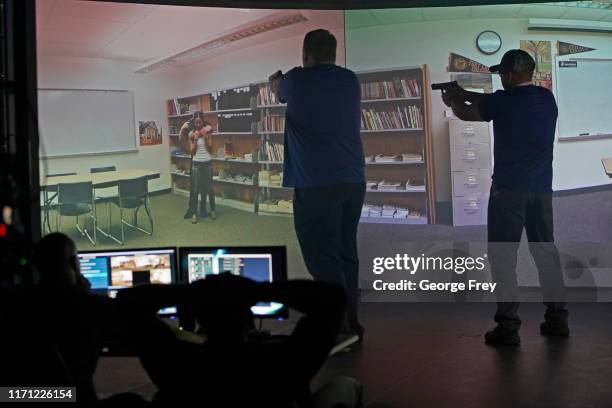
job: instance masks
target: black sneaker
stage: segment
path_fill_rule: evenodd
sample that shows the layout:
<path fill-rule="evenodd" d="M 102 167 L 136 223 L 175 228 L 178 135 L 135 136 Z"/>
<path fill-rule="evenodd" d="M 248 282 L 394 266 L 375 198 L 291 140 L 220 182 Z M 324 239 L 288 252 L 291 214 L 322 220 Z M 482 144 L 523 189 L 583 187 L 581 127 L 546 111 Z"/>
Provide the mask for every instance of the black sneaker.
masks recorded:
<path fill-rule="evenodd" d="M 184 215 L 184 219 L 191 219 L 193 215 L 193 213 L 189 208 Z"/>
<path fill-rule="evenodd" d="M 569 327 L 567 323 L 557 322 L 552 322 L 546 321 L 540 324 L 540 330 L 541 334 L 545 336 L 556 337 L 569 337 L 570 333 Z"/>
<path fill-rule="evenodd" d="M 518 331 L 505 329 L 500 326 L 498 326 L 486 332 L 485 337 L 485 343 L 492 345 L 499 345 L 518 346 L 521 341 L 519 336 Z"/>

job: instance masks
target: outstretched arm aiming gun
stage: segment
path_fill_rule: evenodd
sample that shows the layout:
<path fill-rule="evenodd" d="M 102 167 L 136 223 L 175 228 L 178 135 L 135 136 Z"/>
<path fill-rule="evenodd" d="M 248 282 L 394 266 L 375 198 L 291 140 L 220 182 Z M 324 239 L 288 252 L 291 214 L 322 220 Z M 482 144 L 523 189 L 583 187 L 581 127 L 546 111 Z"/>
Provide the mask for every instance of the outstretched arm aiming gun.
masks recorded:
<path fill-rule="evenodd" d="M 455 116 L 464 121 L 483 121 L 480 112 L 480 105 L 483 101 L 484 95 L 476 92 L 467 91 L 463 88 L 455 81 L 451 82 L 431 84 L 432 90 L 441 90 L 444 103 L 452 109 Z"/>

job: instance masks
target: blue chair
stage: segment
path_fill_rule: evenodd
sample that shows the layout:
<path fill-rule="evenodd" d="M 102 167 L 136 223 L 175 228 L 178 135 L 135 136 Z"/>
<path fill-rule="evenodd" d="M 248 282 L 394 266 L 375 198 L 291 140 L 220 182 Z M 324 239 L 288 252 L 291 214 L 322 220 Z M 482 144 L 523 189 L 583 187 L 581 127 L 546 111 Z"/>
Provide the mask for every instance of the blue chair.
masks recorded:
<path fill-rule="evenodd" d="M 91 181 L 85 182 L 59 183 L 57 189 L 57 208 L 58 212 L 57 225 L 57 231 L 60 231 L 62 217 L 76 217 L 76 227 L 78 231 L 82 236 L 86 236 L 93 245 L 96 246 L 96 239 L 97 221 L 95 215 L 95 205 L 93 191 L 93 186 Z M 93 238 L 89 233 L 85 225 L 82 228 L 79 223 L 79 216 L 89 215 L 93 223 Z"/>
<path fill-rule="evenodd" d="M 50 209 L 56 204 L 55 200 L 57 197 L 57 185 L 55 186 L 45 187 L 43 191 L 43 202 L 42 206 L 43 214 L 43 219 L 42 226 L 43 228 L 47 227 L 47 232 L 52 232 L 50 221 Z M 68 176 L 76 175 L 76 172 L 68 172 L 64 173 L 57 173 L 45 175 L 47 179 L 55 177 Z"/>
<path fill-rule="evenodd" d="M 120 244 L 124 245 L 125 239 L 125 232 L 124 225 L 142 232 L 148 235 L 152 235 L 154 226 L 150 208 L 150 196 L 148 188 L 148 176 L 144 176 L 136 178 L 118 180 L 118 196 L 112 199 L 112 203 L 118 207 L 120 214 L 121 236 Z M 143 207 L 147 215 L 149 223 L 149 230 L 144 229 L 138 225 L 138 212 Z M 124 210 L 132 210 L 132 223 L 126 221 L 123 216 Z"/>

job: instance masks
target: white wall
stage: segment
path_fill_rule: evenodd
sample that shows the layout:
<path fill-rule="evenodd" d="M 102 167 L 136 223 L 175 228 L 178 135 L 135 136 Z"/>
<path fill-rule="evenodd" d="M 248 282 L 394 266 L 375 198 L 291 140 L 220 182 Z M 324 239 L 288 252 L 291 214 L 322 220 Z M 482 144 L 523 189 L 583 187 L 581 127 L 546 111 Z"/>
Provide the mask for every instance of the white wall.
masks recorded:
<path fill-rule="evenodd" d="M 555 45 L 557 40 L 565 41 L 596 48 L 596 51 L 581 55 L 596 58 L 612 58 L 612 36 L 606 34 L 529 32 L 527 28 L 527 19 L 476 19 L 472 20 L 453 20 L 382 25 L 346 30 L 347 67 L 356 70 L 429 64 L 431 82 L 449 81 L 450 76 L 447 70 L 449 52 L 454 52 L 488 65 L 498 63 L 505 51 L 512 48 L 519 48 L 520 40 L 534 39 L 551 41 L 553 56 L 556 52 Z M 611 183 L 602 170 L 600 158 L 612 156 L 612 139 L 566 142 L 557 142 L 555 148 L 553 189 L 563 190 Z M 451 192 L 449 146 L 447 120 L 443 116 L 444 106 L 438 92 L 432 92 L 432 120 L 437 201 L 450 201 Z M 503 43 L 502 50 L 493 56 L 487 56 L 476 50 L 475 41 L 478 34 L 487 28 L 500 33 Z M 556 82 L 556 72 L 553 68 L 553 87 Z"/>
<path fill-rule="evenodd" d="M 138 152 L 52 158 L 41 160 L 40 167 L 41 175 L 66 172 L 88 173 L 91 167 L 114 165 L 119 169 L 152 169 L 161 171 L 161 178 L 151 181 L 150 187 L 152 191 L 170 188 L 171 184 L 170 175 L 169 139 L 167 125 L 166 101 L 174 88 L 172 74 L 133 74 L 133 68 L 137 63 L 113 60 L 89 58 L 38 56 L 38 88 L 83 89 L 119 89 L 132 91 L 134 96 L 135 126 L 138 130 L 137 121 L 155 120 L 163 130 L 163 144 L 155 146 L 137 146 Z M 44 122 L 38 125 L 44 128 Z"/>
<path fill-rule="evenodd" d="M 285 72 L 293 67 L 301 65 L 303 35 L 288 37 L 260 44 L 216 57 L 185 67 L 181 73 L 181 81 L 177 85 L 175 96 L 190 96 L 214 90 L 264 81 L 273 73 L 279 69 Z M 342 30 L 330 30 L 335 36 L 338 42 L 337 59 L 336 63 L 344 66 L 344 34 Z"/>

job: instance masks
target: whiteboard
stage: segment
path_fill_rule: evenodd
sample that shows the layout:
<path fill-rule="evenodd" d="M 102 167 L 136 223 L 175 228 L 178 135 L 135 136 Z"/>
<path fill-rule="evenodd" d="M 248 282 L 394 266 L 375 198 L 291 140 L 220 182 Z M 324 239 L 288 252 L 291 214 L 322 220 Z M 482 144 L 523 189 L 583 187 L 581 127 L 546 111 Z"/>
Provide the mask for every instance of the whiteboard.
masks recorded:
<path fill-rule="evenodd" d="M 38 89 L 38 96 L 40 151 L 40 157 L 53 157 L 134 151 L 137 147 L 133 97 L 132 92 L 124 91 L 61 89 Z"/>
<path fill-rule="evenodd" d="M 612 135 L 612 107 L 609 96 L 612 88 L 612 60 L 580 59 L 559 59 L 557 66 L 557 96 L 559 111 L 559 138 L 579 138 L 583 137 L 590 138 L 605 135 Z M 570 61 L 564 65 L 575 65 L 575 67 L 561 67 L 559 62 Z M 585 136 L 580 134 L 589 134 Z"/>

